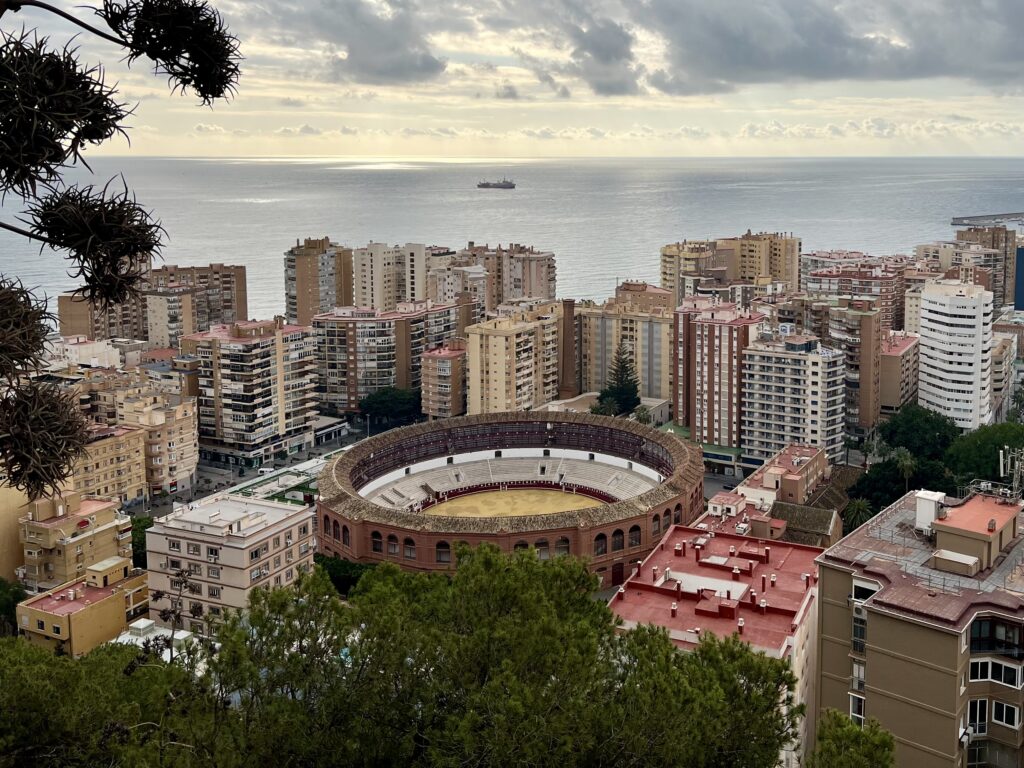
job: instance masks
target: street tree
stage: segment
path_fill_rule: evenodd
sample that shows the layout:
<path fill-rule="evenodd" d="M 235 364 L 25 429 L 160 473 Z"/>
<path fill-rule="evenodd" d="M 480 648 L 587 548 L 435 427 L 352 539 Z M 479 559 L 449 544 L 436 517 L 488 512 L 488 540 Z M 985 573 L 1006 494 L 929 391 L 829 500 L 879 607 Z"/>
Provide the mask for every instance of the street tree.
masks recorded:
<path fill-rule="evenodd" d="M 877 720 L 869 718 L 863 727 L 858 725 L 846 714 L 833 710 L 826 710 L 818 727 L 816 749 L 808 756 L 807 768 L 895 768 L 895 741 L 893 735 L 881 727 Z"/>

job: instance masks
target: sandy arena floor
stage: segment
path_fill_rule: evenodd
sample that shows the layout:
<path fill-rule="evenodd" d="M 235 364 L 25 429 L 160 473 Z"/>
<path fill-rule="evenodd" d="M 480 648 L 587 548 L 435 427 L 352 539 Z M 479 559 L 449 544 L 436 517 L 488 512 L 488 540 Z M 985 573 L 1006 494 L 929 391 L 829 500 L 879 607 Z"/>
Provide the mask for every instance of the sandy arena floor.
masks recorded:
<path fill-rule="evenodd" d="M 490 490 L 464 496 L 436 505 L 425 511 L 426 515 L 440 515 L 458 517 L 507 517 L 528 515 L 549 514 L 597 506 L 603 502 L 580 494 L 565 493 L 557 490 L 537 489 L 513 489 L 505 491 Z"/>

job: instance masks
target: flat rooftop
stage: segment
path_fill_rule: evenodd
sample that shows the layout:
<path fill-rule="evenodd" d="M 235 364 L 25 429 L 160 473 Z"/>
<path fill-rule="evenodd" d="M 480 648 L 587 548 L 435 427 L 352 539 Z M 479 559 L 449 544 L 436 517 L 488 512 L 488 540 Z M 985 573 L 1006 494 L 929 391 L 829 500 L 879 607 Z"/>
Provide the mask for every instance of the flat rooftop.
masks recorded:
<path fill-rule="evenodd" d="M 816 559 L 822 552 L 820 548 L 759 539 L 677 525 L 670 528 L 660 543 L 641 565 L 638 574 L 629 578 L 608 604 L 628 629 L 644 623 L 666 628 L 674 644 L 685 649 L 695 646 L 704 632 L 724 637 L 740 631 L 744 640 L 769 655 L 783 658 L 789 655 L 798 627 L 805 620 L 815 597 Z"/>
<path fill-rule="evenodd" d="M 898 356 L 919 343 L 920 339 L 919 335 L 903 332 L 891 332 L 888 337 L 882 341 L 881 350 L 881 355 L 893 355 Z"/>
<path fill-rule="evenodd" d="M 105 587 L 96 587 L 90 585 L 83 579 L 60 586 L 59 590 L 32 598 L 24 602 L 25 606 L 57 616 L 66 616 L 82 610 L 93 604 L 110 597 L 118 588 L 121 582 L 116 582 Z"/>
<path fill-rule="evenodd" d="M 225 536 L 232 532 L 237 535 L 249 536 L 286 521 L 308 516 L 309 512 L 305 508 L 291 504 L 222 493 L 187 504 L 177 505 L 172 513 L 155 521 L 154 529 L 179 530 L 221 536 Z"/>
<path fill-rule="evenodd" d="M 916 491 L 912 491 L 820 555 L 819 562 L 849 570 L 881 583 L 882 587 L 867 603 L 872 606 L 961 631 L 980 607 L 988 607 L 1024 617 L 1024 567 L 1024 536 L 1018 535 L 1006 545 L 992 567 L 973 576 L 962 575 L 931 567 L 936 548 L 930 538 L 916 530 Z M 947 518 L 936 520 L 932 525 L 954 522 L 946 527 L 956 529 L 959 524 L 967 532 L 977 531 L 980 520 L 985 534 L 989 519 L 1008 521 L 1008 516 L 1017 518 L 1017 531 L 1024 530 L 1024 505 L 995 495 L 978 494 L 963 504 L 947 497 Z"/>
<path fill-rule="evenodd" d="M 769 474 L 781 473 L 787 475 L 797 475 L 801 467 L 805 466 L 818 454 L 823 452 L 822 448 L 814 446 L 798 444 L 790 444 L 764 464 L 742 482 L 739 486 L 758 487 L 764 487 L 765 477 Z"/>
<path fill-rule="evenodd" d="M 79 509 L 75 511 L 67 511 L 67 505 L 65 501 L 65 514 L 42 520 L 31 521 L 33 526 L 56 527 L 67 525 L 69 521 L 75 522 L 103 510 L 119 508 L 121 502 L 111 499 L 88 497 L 81 499 Z"/>

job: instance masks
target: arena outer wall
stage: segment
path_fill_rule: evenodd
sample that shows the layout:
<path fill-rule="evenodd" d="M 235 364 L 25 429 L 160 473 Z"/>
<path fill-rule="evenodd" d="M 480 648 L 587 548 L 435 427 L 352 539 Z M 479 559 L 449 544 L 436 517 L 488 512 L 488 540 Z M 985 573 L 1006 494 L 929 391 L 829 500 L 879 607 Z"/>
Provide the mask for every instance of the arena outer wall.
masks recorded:
<path fill-rule="evenodd" d="M 533 545 L 546 556 L 569 554 L 586 558 L 605 586 L 619 584 L 630 575 L 633 566 L 653 549 L 670 523 L 690 524 L 703 512 L 703 463 L 698 446 L 632 421 L 588 414 L 512 412 L 461 417 L 418 424 L 385 432 L 360 443 L 326 466 L 319 479 L 318 522 L 320 527 L 319 552 L 362 563 L 391 562 L 409 570 L 440 571 L 454 569 L 456 544 L 492 543 L 505 551 Z M 474 451 L 515 448 L 563 448 L 598 452 L 634 460 L 658 470 L 666 478 L 658 487 L 632 498 L 588 508 L 546 515 L 507 517 L 452 517 L 417 513 L 375 504 L 360 497 L 356 489 L 386 472 L 428 459 Z"/>

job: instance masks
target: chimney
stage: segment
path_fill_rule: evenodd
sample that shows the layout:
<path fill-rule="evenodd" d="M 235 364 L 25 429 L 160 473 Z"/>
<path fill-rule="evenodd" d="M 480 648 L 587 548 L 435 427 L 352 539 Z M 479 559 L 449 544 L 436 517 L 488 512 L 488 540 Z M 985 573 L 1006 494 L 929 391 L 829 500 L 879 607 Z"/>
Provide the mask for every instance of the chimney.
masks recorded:
<path fill-rule="evenodd" d="M 762 574 L 761 578 L 761 582 L 762 592 L 763 593 L 767 591 L 767 575 Z"/>
<path fill-rule="evenodd" d="M 988 521 L 987 528 L 988 532 L 993 532 L 996 530 L 997 526 L 996 520 L 993 518 Z"/>
<path fill-rule="evenodd" d="M 777 578 L 776 574 L 772 573 L 771 576 L 770 583 L 772 588 L 776 587 Z"/>
<path fill-rule="evenodd" d="M 801 577 L 804 583 L 805 587 L 805 591 L 809 590 L 811 583 L 810 578 L 810 574 L 804 572 Z"/>
<path fill-rule="evenodd" d="M 730 546 L 729 549 L 729 555 L 731 556 L 735 556 L 736 552 L 736 547 L 734 546 Z"/>
<path fill-rule="evenodd" d="M 658 570 L 659 570 L 657 566 L 652 566 L 652 580 L 653 582 L 657 582 L 658 578 Z"/>
<path fill-rule="evenodd" d="M 757 601 L 757 592 L 752 590 L 751 590 L 749 594 L 749 600 L 751 605 L 756 605 Z"/>
<path fill-rule="evenodd" d="M 767 606 L 768 605 L 767 600 L 763 599 L 762 599 L 759 604 L 761 611 L 762 614 L 766 614 Z"/>
<path fill-rule="evenodd" d="M 675 618 L 677 614 L 677 604 L 678 603 L 674 602 L 671 605 L 671 617 Z"/>
<path fill-rule="evenodd" d="M 642 575 L 642 569 L 643 561 L 638 560 L 637 562 L 636 569 L 636 576 L 638 577 Z"/>
<path fill-rule="evenodd" d="M 766 563 L 770 562 L 771 548 L 766 546 L 765 549 L 765 561 Z"/>
<path fill-rule="evenodd" d="M 676 581 L 676 596 L 677 600 L 681 600 L 682 594 L 682 586 L 681 581 Z"/>
<path fill-rule="evenodd" d="M 745 624 L 744 618 L 739 618 L 737 624 L 738 630 L 737 630 L 740 635 L 742 635 Z"/>
<path fill-rule="evenodd" d="M 620 586 L 620 587 L 617 593 L 617 599 L 621 601 L 624 600 L 625 594 L 625 588 Z"/>
<path fill-rule="evenodd" d="M 680 557 L 684 554 L 683 545 L 680 543 L 676 543 L 674 550 L 674 554 L 676 557 Z"/>
<path fill-rule="evenodd" d="M 685 557 L 687 545 L 685 541 L 682 541 L 680 547 L 681 545 L 681 556 Z"/>
<path fill-rule="evenodd" d="M 732 571 L 732 581 L 740 581 L 740 571 L 739 567 L 734 567 Z"/>

